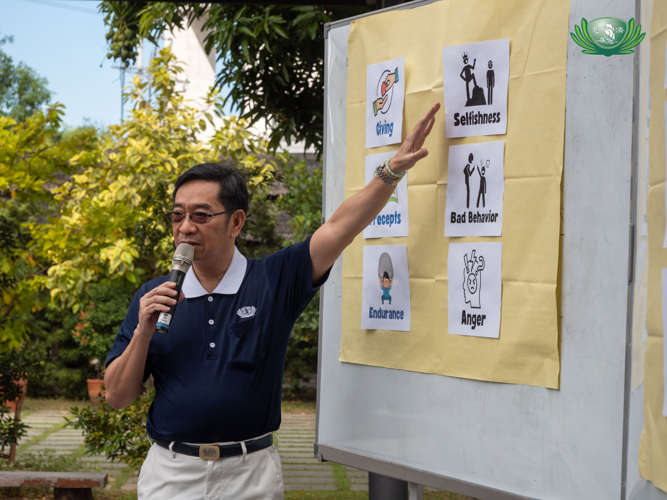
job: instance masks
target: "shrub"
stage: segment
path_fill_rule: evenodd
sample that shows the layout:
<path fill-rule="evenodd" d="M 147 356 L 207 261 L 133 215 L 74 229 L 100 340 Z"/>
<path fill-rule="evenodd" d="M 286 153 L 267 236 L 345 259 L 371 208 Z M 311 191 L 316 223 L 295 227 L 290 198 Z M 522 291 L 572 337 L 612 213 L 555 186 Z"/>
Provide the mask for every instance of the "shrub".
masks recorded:
<path fill-rule="evenodd" d="M 91 301 L 88 306 L 80 312 L 78 321 L 74 329 L 73 335 L 83 356 L 91 360 L 91 366 L 95 366 L 97 379 L 100 377 L 100 367 L 104 365 L 104 361 L 112 346 L 119 329 L 125 317 L 131 301 L 130 287 L 123 283 L 115 283 L 91 285 L 90 294 Z"/>
<path fill-rule="evenodd" d="M 136 469 L 140 468 L 151 446 L 146 432 L 146 416 L 154 397 L 155 391 L 150 388 L 134 402 L 121 410 L 115 410 L 100 396 L 100 405 L 96 407 L 80 408 L 75 407 L 70 410 L 74 418 L 73 420 L 68 419 L 68 425 L 76 429 L 83 429 L 85 436 L 85 442 L 88 454 L 97 454 L 104 453 L 110 460 L 118 460 Z"/>
<path fill-rule="evenodd" d="M 285 244 L 292 244 L 302 241 L 310 234 L 314 233 L 321 226 L 322 184 L 322 171 L 319 167 L 313 171 L 308 170 L 304 161 L 297 162 L 291 161 L 284 166 L 282 180 L 288 192 L 277 199 L 277 206 L 291 217 L 289 224 L 292 232 L 292 239 Z M 310 397 L 315 396 L 315 388 L 307 389 L 303 382 L 309 382 L 309 376 L 317 372 L 319 317 L 319 294 L 310 302 L 296 322 L 290 338 L 285 365 L 285 375 L 284 394 L 287 398 Z"/>

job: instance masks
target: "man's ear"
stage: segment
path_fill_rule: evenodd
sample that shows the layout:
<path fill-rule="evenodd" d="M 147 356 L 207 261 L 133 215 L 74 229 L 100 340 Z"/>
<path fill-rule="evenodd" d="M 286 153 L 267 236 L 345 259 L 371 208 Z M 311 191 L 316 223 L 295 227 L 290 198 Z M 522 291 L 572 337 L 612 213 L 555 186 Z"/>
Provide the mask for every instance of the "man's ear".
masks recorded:
<path fill-rule="evenodd" d="M 245 212 L 242 210 L 238 210 L 231 214 L 231 219 L 229 225 L 230 237 L 235 238 L 239 235 L 245 222 L 246 218 Z"/>

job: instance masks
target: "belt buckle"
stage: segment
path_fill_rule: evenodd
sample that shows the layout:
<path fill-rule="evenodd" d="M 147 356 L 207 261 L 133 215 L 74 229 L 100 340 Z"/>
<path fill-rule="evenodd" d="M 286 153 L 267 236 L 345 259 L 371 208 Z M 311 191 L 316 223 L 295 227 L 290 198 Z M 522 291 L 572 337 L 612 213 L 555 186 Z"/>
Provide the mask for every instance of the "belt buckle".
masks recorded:
<path fill-rule="evenodd" d="M 218 446 L 210 445 L 204 445 L 199 447 L 199 458 L 206 460 L 215 460 L 220 458 L 220 449 Z"/>

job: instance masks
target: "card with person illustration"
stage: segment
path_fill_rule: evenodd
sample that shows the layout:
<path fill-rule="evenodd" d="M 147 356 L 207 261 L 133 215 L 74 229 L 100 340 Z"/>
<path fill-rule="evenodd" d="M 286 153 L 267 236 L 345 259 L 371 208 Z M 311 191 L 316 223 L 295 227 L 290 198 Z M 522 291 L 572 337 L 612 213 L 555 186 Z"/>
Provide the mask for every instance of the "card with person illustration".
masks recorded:
<path fill-rule="evenodd" d="M 363 251 L 363 283 L 361 329 L 409 331 L 411 320 L 411 304 L 406 245 L 381 245 L 377 246 L 364 246 Z"/>
<path fill-rule="evenodd" d="M 449 237 L 478 236 L 502 236 L 502 230 L 504 193 L 504 140 L 480 143 L 450 146 L 448 157 L 448 176 L 444 236 Z"/>
<path fill-rule="evenodd" d="M 442 47 L 445 129 L 447 138 L 506 134 L 507 126 L 507 102 L 509 75 L 509 39 L 496 40 Z"/>

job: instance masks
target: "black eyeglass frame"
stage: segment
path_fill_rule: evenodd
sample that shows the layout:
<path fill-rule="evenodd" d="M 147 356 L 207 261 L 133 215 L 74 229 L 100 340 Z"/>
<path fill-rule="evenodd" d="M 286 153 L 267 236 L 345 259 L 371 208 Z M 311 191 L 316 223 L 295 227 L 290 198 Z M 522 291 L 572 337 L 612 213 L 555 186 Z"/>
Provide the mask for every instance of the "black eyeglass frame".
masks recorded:
<path fill-rule="evenodd" d="M 185 217 L 189 217 L 192 223 L 197 224 L 206 224 L 215 216 L 229 213 L 233 213 L 242 209 L 234 209 L 225 211 L 211 214 L 204 212 L 200 211 L 196 211 L 191 213 L 185 213 L 180 211 L 174 210 L 165 213 L 165 216 L 170 223 L 174 224 L 178 224 L 184 221 L 185 219 L 178 222 L 174 222 L 173 219 L 174 215 L 179 214 Z M 207 219 L 203 222 L 196 222 L 192 216 L 194 213 L 195 217 L 198 213 L 201 216 L 205 215 Z"/>

